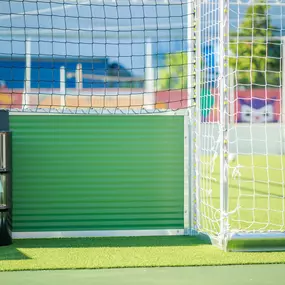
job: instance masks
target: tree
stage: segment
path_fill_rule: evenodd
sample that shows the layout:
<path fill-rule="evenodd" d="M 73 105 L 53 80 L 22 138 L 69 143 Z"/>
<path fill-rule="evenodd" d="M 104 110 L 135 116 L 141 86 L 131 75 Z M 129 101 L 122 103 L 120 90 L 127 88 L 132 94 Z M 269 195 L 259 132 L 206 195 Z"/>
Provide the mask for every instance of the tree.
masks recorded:
<path fill-rule="evenodd" d="M 175 53 L 167 54 L 165 60 L 165 67 L 160 70 L 157 82 L 157 89 L 160 90 L 183 89 L 187 89 L 187 53 L 185 52 L 179 52 Z"/>
<path fill-rule="evenodd" d="M 237 83 L 246 87 L 267 85 L 280 86 L 280 41 L 265 40 L 268 38 L 272 37 L 274 28 L 272 25 L 272 20 L 268 13 L 269 6 L 262 4 L 249 6 L 242 23 L 235 32 L 231 33 L 230 52 L 231 50 L 230 64 L 231 68 L 236 71 L 237 77 Z"/>
<path fill-rule="evenodd" d="M 188 64 L 187 59 L 187 52 L 179 52 L 177 53 L 167 54 L 165 62 L 166 67 L 161 70 L 159 74 L 158 83 L 158 90 L 180 90 L 187 89 L 187 76 L 188 72 L 187 68 Z M 215 102 L 215 99 L 210 90 L 201 88 L 200 97 L 200 104 L 202 120 L 206 120 L 208 116 L 211 112 Z"/>

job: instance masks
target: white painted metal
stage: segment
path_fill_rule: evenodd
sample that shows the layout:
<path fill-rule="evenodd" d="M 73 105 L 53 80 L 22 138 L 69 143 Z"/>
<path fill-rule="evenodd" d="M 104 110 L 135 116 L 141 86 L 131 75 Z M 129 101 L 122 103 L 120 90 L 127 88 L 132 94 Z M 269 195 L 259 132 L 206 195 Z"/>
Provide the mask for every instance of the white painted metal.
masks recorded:
<path fill-rule="evenodd" d="M 285 232 L 275 232 L 267 232 L 245 233 L 247 232 L 241 233 L 230 233 L 227 238 L 228 242 L 225 249 L 226 251 L 245 252 L 243 251 L 252 252 L 260 252 L 260 251 L 264 252 L 269 251 L 267 252 L 278 251 L 284 251 L 285 245 Z M 242 247 L 235 246 L 235 242 L 242 242 L 243 244 L 247 244 L 247 242 L 255 243 L 255 247 L 247 246 L 246 247 L 240 246 Z"/>
<path fill-rule="evenodd" d="M 152 50 L 152 43 L 150 39 L 146 41 L 145 50 L 145 83 L 144 102 L 144 106 L 145 110 L 154 109 L 155 103 L 155 85 L 154 87 L 155 82 L 154 75 L 154 71 L 152 59 L 153 55 Z"/>
<path fill-rule="evenodd" d="M 187 57 L 187 83 L 188 97 L 187 95 L 188 103 L 188 111 L 189 113 L 188 120 L 189 118 L 188 125 L 184 126 L 189 130 L 189 140 L 185 143 L 189 144 L 188 159 L 189 160 L 188 173 L 189 180 L 188 187 L 189 195 L 188 199 L 189 207 L 190 211 L 188 215 L 190 215 L 190 226 L 191 232 L 196 229 L 196 197 L 196 173 L 195 161 L 196 127 L 195 117 L 196 107 L 195 108 L 196 102 L 194 97 L 196 91 L 195 84 L 196 86 L 195 77 L 195 63 L 196 59 L 195 48 L 195 30 L 196 26 L 195 5 L 194 0 L 189 0 L 187 7 L 187 40 L 188 44 Z"/>
<path fill-rule="evenodd" d="M 228 71 L 227 67 L 228 63 L 228 54 L 227 56 L 229 39 L 228 40 L 229 10 L 229 0 L 219 0 L 219 23 L 220 21 L 219 30 L 219 77 L 220 111 L 219 109 L 220 114 L 219 129 L 221 139 L 220 142 L 220 211 L 220 236 L 221 246 L 224 247 L 223 243 L 226 242 L 226 237 L 228 229 L 228 139 L 229 141 L 228 132 L 228 90 Z"/>
<path fill-rule="evenodd" d="M 235 123 L 235 87 L 235 74 L 233 69 L 229 69 L 229 76 L 228 80 L 229 84 L 228 89 L 229 87 L 229 118 L 231 126 Z"/>
<path fill-rule="evenodd" d="M 77 64 L 75 74 L 76 85 L 76 89 L 80 94 L 80 92 L 83 88 L 83 79 L 82 74 L 83 76 L 82 72 L 83 74 L 82 68 L 82 64 Z"/>
<path fill-rule="evenodd" d="M 62 231 L 40 232 L 13 232 L 12 235 L 13 239 L 21 239 L 44 238 L 62 238 L 85 237 L 121 237 L 144 236 L 173 236 L 184 235 L 184 229 L 170 229 L 168 230 L 121 230 L 115 231 L 117 230 L 103 231 Z"/>
<path fill-rule="evenodd" d="M 282 132 L 282 141 L 283 155 L 285 155 L 285 37 L 282 37 L 282 59 L 281 57 L 282 63 L 282 81 L 281 106 L 281 116 Z"/>
<path fill-rule="evenodd" d="M 201 108 L 200 100 L 201 90 L 201 66 L 202 54 L 201 47 L 202 43 L 201 34 L 201 23 L 199 19 L 201 19 L 201 7 L 202 3 L 199 1 L 195 1 L 196 5 L 195 28 L 195 51 L 196 51 L 194 68 L 195 76 L 195 84 L 194 93 L 195 107 L 193 113 L 193 123 L 195 133 L 195 137 L 193 143 L 194 149 L 193 147 L 194 157 L 194 169 L 193 173 L 194 185 L 193 191 L 194 191 L 193 197 L 195 210 L 194 217 L 194 230 L 199 230 L 200 222 L 200 191 L 201 165 L 200 161 L 201 157 Z"/>
<path fill-rule="evenodd" d="M 24 83 L 24 90 L 22 98 L 22 103 L 23 109 L 27 108 L 30 102 L 29 103 L 29 99 L 31 91 L 31 41 L 28 37 L 28 39 L 26 39 L 26 44 L 25 48 L 26 56 L 25 78 Z"/>
<path fill-rule="evenodd" d="M 63 110 L 66 105 L 66 75 L 65 68 L 63 65 L 60 69 L 60 86 L 61 102 L 61 106 Z"/>

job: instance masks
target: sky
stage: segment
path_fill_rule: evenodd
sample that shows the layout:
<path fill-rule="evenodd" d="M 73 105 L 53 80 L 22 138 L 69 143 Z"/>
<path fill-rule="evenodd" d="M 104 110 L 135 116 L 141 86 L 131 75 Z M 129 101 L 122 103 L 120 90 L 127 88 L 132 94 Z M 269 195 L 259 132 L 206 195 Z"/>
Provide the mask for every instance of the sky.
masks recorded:
<path fill-rule="evenodd" d="M 0 1 L 0 39 L 1 53 L 7 55 L 25 55 L 25 37 L 29 35 L 32 42 L 32 54 L 40 56 L 84 56 L 109 57 L 111 61 L 117 61 L 133 70 L 135 74 L 143 73 L 145 57 L 145 44 L 148 39 L 153 43 L 153 53 L 157 53 L 158 49 L 161 53 L 181 50 L 183 45 L 183 34 L 187 21 L 186 5 L 176 1 L 180 4 L 149 5 L 136 3 L 132 5 L 123 0 L 119 6 L 107 2 L 103 5 L 101 1 L 66 1 L 64 6 L 60 0 L 51 2 L 47 1 L 11 1 Z"/>
<path fill-rule="evenodd" d="M 109 57 L 111 62 L 116 61 L 130 69 L 138 76 L 144 73 L 145 59 L 145 44 L 148 39 L 152 42 L 153 54 L 162 54 L 187 49 L 187 0 L 103 0 L 0 0 L 0 55 L 25 55 L 25 38 L 30 36 L 32 44 L 32 55 L 37 56 L 64 56 Z M 235 27 L 243 16 L 247 7 L 240 5 L 231 5 L 231 26 Z M 284 15 L 283 6 L 274 6 L 270 11 L 274 26 L 283 27 Z M 212 25 L 210 17 L 203 15 L 204 22 L 200 25 Z M 218 0 L 212 0 L 214 7 Z"/>

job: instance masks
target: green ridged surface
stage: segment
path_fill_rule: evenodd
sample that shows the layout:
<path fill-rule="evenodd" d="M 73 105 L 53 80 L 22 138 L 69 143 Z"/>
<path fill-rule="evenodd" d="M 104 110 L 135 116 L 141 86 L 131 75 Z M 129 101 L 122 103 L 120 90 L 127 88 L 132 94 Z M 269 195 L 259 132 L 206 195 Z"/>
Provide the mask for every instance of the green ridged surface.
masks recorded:
<path fill-rule="evenodd" d="M 183 229 L 184 150 L 184 116 L 85 116 L 75 115 L 71 116 L 27 115 L 12 115 L 10 121 L 13 134 L 13 232 L 104 230 L 174 229 Z"/>

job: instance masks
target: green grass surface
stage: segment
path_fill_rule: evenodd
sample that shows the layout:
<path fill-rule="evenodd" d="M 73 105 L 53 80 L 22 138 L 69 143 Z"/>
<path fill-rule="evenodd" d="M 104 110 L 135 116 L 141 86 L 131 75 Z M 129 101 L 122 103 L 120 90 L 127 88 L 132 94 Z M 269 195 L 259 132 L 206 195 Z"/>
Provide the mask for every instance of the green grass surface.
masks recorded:
<path fill-rule="evenodd" d="M 285 156 L 270 156 L 256 155 L 252 156 L 246 155 L 240 155 L 235 162 L 230 163 L 229 174 L 229 219 L 231 230 L 248 231 L 253 231 L 257 230 L 266 231 L 285 231 Z M 200 210 L 203 215 L 201 219 L 202 228 L 206 231 L 213 233 L 219 232 L 220 202 L 220 177 L 219 166 L 220 162 L 218 158 L 214 160 L 213 157 L 207 157 L 203 156 L 201 166 L 201 175 Z"/>
<path fill-rule="evenodd" d="M 144 237 L 122 238 L 93 238 L 71 239 L 49 239 L 27 240 L 15 240 L 12 246 L 4 247 L 0 247 L 0 271 L 25 270 L 69 269 L 87 269 L 110 268 L 139 267 L 162 267 L 185 266 L 216 265 L 250 264 L 279 263 L 285 263 L 285 252 L 267 253 L 227 253 L 220 250 L 211 245 L 204 243 L 200 240 L 192 237 L 179 236 L 177 237 Z"/>

